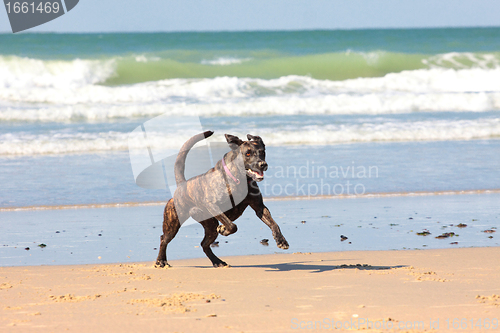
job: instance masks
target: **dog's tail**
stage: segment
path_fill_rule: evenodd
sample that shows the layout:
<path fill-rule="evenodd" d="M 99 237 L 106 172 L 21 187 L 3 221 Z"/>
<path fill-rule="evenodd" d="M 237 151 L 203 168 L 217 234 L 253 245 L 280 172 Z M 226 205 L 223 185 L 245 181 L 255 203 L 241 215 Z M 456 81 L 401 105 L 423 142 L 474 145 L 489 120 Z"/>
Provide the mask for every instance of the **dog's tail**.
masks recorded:
<path fill-rule="evenodd" d="M 211 136 L 215 132 L 211 131 L 206 131 L 196 135 L 192 137 L 186 142 L 185 142 L 176 158 L 174 169 L 174 171 L 177 187 L 180 183 L 187 182 L 184 175 L 185 169 L 185 163 L 187 155 L 191 148 L 198 142 L 202 140 Z"/>

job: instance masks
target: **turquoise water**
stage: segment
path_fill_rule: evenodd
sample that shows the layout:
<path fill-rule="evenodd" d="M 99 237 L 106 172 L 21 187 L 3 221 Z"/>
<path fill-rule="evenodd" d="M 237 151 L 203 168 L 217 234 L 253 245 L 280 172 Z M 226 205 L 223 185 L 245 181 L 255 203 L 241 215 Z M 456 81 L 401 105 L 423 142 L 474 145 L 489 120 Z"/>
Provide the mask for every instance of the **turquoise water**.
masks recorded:
<path fill-rule="evenodd" d="M 155 53 L 164 51 L 187 50 L 200 52 L 238 50 L 245 52 L 268 50 L 278 53 L 293 55 L 318 54 L 351 50 L 355 52 L 367 52 L 382 50 L 389 52 L 413 54 L 434 54 L 454 52 L 491 52 L 500 50 L 499 32 L 500 28 L 441 28 L 435 29 L 334 30 L 316 31 L 208 32 L 156 33 L 57 34 L 49 33 L 0 34 L 1 54 L 46 59 L 72 59 L 77 57 L 90 58 L 140 53 Z"/>
<path fill-rule="evenodd" d="M 26 34 L 18 35 L 6 34 L 0 35 L 0 55 L 8 61 L 12 56 L 49 61 L 70 61 L 76 59 L 114 61 L 115 69 L 114 74 L 102 79 L 103 83 L 116 85 L 175 78 L 213 78 L 219 76 L 233 76 L 271 79 L 289 75 L 305 75 L 318 79 L 339 80 L 361 77 L 379 77 L 386 74 L 406 70 L 425 69 L 434 66 L 449 68 L 496 67 L 500 58 L 499 28 L 473 28 L 469 29 L 419 29 L 387 30 L 320 31 L 184 33 L 102 34 Z"/>

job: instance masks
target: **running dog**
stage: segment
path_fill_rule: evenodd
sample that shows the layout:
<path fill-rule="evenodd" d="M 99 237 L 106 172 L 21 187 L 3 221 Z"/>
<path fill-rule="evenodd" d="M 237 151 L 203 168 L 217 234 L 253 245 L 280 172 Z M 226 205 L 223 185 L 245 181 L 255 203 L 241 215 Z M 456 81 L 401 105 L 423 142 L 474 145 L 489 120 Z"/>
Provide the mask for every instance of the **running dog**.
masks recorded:
<path fill-rule="evenodd" d="M 186 181 L 184 174 L 186 157 L 190 149 L 198 142 L 213 135 L 213 131 L 207 131 L 194 136 L 183 145 L 176 159 L 174 170 L 177 187 L 172 199 L 169 200 L 164 209 L 163 232 L 158 256 L 156 262 L 157 267 L 170 266 L 167 261 L 166 250 L 169 243 L 176 235 L 182 223 L 191 217 L 204 226 L 205 236 L 201 243 L 203 251 L 211 261 L 214 267 L 223 267 L 228 265 L 215 255 L 209 246 L 215 241 L 219 234 L 226 236 L 237 232 L 237 226 L 233 222 L 240 217 L 249 205 L 256 214 L 271 230 L 278 247 L 282 249 L 288 249 L 289 245 L 280 230 L 263 201 L 262 195 L 257 184 L 264 179 L 264 172 L 269 168 L 265 160 L 265 144 L 259 136 L 247 135 L 248 141 L 244 141 L 236 136 L 226 134 L 225 138 L 231 149 L 215 166 L 204 174 L 192 178 Z"/>

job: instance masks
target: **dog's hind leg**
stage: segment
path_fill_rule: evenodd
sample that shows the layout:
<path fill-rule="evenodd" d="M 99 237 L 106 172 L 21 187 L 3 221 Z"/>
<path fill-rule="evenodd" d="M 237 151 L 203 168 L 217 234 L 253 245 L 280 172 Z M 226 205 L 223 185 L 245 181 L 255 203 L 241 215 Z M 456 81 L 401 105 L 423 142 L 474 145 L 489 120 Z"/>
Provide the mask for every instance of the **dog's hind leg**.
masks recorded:
<path fill-rule="evenodd" d="M 214 267 L 223 267 L 228 265 L 216 256 L 211 249 L 210 245 L 215 241 L 218 235 L 217 227 L 218 225 L 218 220 L 214 218 L 212 218 L 199 222 L 203 225 L 205 232 L 205 236 L 201 243 L 204 252 L 211 261 Z"/>
<path fill-rule="evenodd" d="M 170 267 L 167 261 L 166 251 L 168 243 L 175 237 L 181 225 L 181 223 L 176 212 L 173 199 L 170 199 L 167 204 L 164 211 L 163 234 L 160 238 L 161 239 L 159 253 L 156 262 L 155 267 Z"/>

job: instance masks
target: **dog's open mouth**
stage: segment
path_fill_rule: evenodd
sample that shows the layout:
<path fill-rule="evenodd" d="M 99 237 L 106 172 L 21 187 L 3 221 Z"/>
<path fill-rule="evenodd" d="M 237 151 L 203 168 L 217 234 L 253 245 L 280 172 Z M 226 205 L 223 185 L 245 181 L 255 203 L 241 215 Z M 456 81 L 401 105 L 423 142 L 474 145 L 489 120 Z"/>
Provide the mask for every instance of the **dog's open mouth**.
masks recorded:
<path fill-rule="evenodd" d="M 263 171 L 255 171 L 250 169 L 246 169 L 246 172 L 247 176 L 258 182 L 262 181 L 264 178 L 264 176 Z"/>

